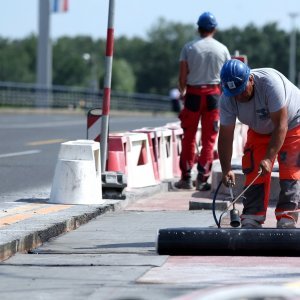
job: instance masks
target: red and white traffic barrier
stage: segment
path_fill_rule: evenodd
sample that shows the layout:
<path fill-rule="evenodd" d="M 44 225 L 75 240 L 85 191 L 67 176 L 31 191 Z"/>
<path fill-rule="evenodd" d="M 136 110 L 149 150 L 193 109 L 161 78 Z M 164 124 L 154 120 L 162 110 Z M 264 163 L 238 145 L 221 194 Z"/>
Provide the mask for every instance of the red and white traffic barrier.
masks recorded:
<path fill-rule="evenodd" d="M 126 132 L 124 133 L 114 133 L 109 135 L 108 163 L 107 168 L 108 171 L 117 171 L 125 173 L 127 176 L 127 188 L 136 188 L 149 186 L 157 184 L 154 173 L 152 158 L 150 152 L 149 144 L 147 134 L 143 133 Z"/>
<path fill-rule="evenodd" d="M 180 126 L 179 122 L 175 123 L 170 123 L 166 124 L 166 127 L 172 131 L 172 138 L 173 158 L 173 176 L 176 177 L 180 177 L 181 175 L 181 171 L 179 166 L 180 160 L 180 155 L 182 150 L 182 146 L 183 130 Z"/>
<path fill-rule="evenodd" d="M 159 150 L 159 144 L 158 137 L 156 133 L 153 129 L 149 128 L 143 128 L 139 129 L 136 129 L 131 132 L 143 133 L 147 134 L 149 144 L 150 154 L 152 159 L 153 169 L 154 175 L 156 180 L 159 181 L 161 180 L 160 176 L 159 167 L 159 155 L 160 157 Z"/>
<path fill-rule="evenodd" d="M 161 180 L 170 179 L 174 177 L 173 172 L 173 157 L 172 136 L 172 131 L 166 127 L 159 127 L 155 129 L 159 138 L 159 168 L 160 176 Z"/>
<path fill-rule="evenodd" d="M 90 110 L 89 110 L 87 114 L 87 139 L 92 140 L 99 142 L 100 142 L 101 124 L 101 119 L 102 115 L 101 113 L 101 109 L 95 108 Z"/>

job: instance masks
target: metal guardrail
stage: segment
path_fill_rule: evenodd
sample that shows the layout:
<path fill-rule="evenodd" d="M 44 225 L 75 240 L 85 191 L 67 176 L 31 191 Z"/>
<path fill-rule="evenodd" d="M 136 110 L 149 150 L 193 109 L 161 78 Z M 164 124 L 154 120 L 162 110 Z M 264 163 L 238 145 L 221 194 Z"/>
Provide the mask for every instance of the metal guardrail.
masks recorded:
<path fill-rule="evenodd" d="M 0 106 L 25 107 L 34 107 L 65 108 L 71 107 L 75 108 L 80 107 L 85 109 L 89 109 L 95 107 L 102 107 L 103 90 L 95 91 L 94 90 L 77 87 L 55 86 L 51 88 L 40 87 L 34 84 L 7 82 L 0 82 Z M 152 94 L 130 93 L 125 93 L 113 91 L 111 93 L 111 110 L 127 110 L 142 111 L 163 112 L 172 111 L 171 102 L 168 96 Z"/>

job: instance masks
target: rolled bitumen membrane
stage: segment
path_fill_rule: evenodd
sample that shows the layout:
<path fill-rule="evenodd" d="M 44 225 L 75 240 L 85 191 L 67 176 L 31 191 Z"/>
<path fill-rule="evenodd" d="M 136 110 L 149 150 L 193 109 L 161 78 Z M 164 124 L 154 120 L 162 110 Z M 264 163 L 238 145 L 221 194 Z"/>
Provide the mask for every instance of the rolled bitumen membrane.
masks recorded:
<path fill-rule="evenodd" d="M 246 255 L 257 256 L 261 255 L 268 256 L 300 256 L 300 229 L 288 229 L 266 228 L 257 229 L 227 228 L 184 228 L 172 228 L 160 229 L 158 232 L 156 247 L 157 253 L 161 255 Z"/>

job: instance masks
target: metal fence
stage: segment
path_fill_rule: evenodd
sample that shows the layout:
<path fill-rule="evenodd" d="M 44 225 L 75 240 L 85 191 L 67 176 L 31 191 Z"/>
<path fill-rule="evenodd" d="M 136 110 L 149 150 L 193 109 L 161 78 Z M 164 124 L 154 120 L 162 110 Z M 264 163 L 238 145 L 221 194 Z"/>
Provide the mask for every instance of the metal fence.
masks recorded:
<path fill-rule="evenodd" d="M 95 91 L 88 89 L 76 87 L 57 86 L 53 86 L 50 88 L 39 87 L 34 84 L 29 84 L 9 82 L 0 82 L 0 106 L 21 107 L 28 107 L 69 108 L 71 107 L 76 108 L 78 107 L 88 109 L 95 107 L 102 107 L 103 90 Z M 168 96 L 152 94 L 126 93 L 111 91 L 111 101 L 110 110 L 119 110 L 163 112 L 172 111 L 171 102 Z"/>

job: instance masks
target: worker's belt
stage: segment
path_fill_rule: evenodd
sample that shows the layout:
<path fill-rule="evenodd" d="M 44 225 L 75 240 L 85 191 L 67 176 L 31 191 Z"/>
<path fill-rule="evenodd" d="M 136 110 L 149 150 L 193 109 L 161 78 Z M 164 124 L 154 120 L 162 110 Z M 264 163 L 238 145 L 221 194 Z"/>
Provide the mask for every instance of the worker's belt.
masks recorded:
<path fill-rule="evenodd" d="M 189 87 L 198 89 L 213 88 L 221 86 L 218 84 L 204 84 L 202 85 L 187 85 L 187 87 Z"/>

